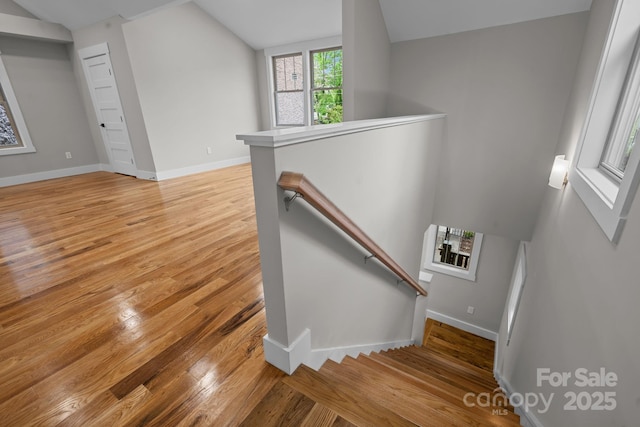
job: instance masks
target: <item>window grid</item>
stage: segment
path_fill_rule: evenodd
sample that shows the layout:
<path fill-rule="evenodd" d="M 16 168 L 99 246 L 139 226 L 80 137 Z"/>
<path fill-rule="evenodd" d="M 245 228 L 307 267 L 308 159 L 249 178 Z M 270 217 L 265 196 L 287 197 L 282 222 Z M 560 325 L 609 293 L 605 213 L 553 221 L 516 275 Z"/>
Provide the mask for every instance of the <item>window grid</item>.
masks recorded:
<path fill-rule="evenodd" d="M 276 114 L 276 126 L 299 126 L 304 125 L 304 75 L 302 59 L 302 53 L 296 53 L 272 57 L 273 67 L 274 89 L 274 102 Z"/>

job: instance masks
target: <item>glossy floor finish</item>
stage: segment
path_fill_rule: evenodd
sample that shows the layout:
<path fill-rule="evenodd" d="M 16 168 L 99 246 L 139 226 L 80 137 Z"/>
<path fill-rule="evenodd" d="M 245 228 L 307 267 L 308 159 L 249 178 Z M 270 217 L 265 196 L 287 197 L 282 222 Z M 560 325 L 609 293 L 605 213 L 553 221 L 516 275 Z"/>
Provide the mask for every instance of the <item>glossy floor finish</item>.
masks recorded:
<path fill-rule="evenodd" d="M 491 426 L 516 427 L 520 425 L 518 417 L 497 384 L 492 374 L 493 342 L 447 325 L 428 319 L 423 346 L 413 346 L 359 356 L 355 358 L 347 357 L 339 364 L 329 360 L 316 372 L 304 366 L 299 367 L 293 375 L 284 378 L 274 386 L 243 422 L 243 426 L 413 426 L 438 427 L 463 426 Z"/>
<path fill-rule="evenodd" d="M 250 167 L 246 165 L 157 183 L 109 173 L 97 173 L 0 189 L 0 426 L 52 425 L 237 425 L 284 374 L 264 362 L 261 340 L 266 331 Z"/>
<path fill-rule="evenodd" d="M 346 359 L 339 365 L 329 360 L 318 372 L 302 366 L 290 377 L 265 362 L 261 343 L 266 328 L 250 167 L 245 165 L 157 183 L 109 173 L 97 173 L 0 189 L 0 427 L 43 426 L 342 426 L 419 425 L 424 426 L 519 425 L 511 407 L 499 416 L 487 409 L 466 407 L 462 402 L 466 393 L 494 392 L 496 384 L 492 376 L 492 343 L 442 324 L 427 323 L 424 347 L 413 347 Z"/>

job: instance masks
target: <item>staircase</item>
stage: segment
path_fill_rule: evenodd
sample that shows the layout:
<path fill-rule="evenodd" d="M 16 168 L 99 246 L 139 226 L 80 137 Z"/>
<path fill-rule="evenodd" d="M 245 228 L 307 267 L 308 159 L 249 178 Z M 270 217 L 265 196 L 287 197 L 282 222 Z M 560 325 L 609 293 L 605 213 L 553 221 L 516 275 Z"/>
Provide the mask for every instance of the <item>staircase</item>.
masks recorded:
<path fill-rule="evenodd" d="M 318 372 L 303 365 L 292 375 L 279 381 L 242 423 L 247 426 L 432 426 L 520 426 L 519 419 L 500 391 L 492 373 L 493 342 L 429 319 L 425 333 L 424 346 L 412 346 L 354 358 L 347 357 L 339 364 L 328 360 Z"/>

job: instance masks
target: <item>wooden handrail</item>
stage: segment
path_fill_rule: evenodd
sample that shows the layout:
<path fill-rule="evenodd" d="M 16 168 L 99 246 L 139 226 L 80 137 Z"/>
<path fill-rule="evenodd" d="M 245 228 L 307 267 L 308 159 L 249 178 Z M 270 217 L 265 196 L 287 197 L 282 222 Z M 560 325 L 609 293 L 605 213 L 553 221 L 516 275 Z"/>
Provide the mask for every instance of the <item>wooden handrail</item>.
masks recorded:
<path fill-rule="evenodd" d="M 285 190 L 294 191 L 334 224 L 361 245 L 399 277 L 421 295 L 426 296 L 427 292 L 401 267 L 336 206 L 309 181 L 305 178 L 303 174 L 291 172 L 282 172 L 278 182 L 279 187 Z"/>

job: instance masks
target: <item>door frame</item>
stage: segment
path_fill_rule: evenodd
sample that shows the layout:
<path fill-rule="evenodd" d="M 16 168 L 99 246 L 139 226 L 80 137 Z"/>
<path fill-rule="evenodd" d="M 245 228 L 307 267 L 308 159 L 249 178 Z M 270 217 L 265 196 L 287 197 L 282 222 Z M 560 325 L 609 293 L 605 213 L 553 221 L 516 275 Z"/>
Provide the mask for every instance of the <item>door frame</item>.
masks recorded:
<path fill-rule="evenodd" d="M 98 56 L 105 55 L 110 69 L 111 70 L 115 88 L 118 95 L 117 103 L 119 108 L 122 113 L 122 120 L 124 128 L 124 136 L 127 144 L 132 156 L 133 167 L 137 173 L 133 177 L 138 175 L 138 171 L 134 153 L 131 142 L 125 115 L 123 110 L 118 87 L 113 70 L 108 43 L 104 42 L 99 44 L 83 48 L 78 50 L 78 54 L 83 71 L 86 84 L 92 104 L 92 108 L 96 119 L 96 124 L 99 128 L 101 123 L 98 111 L 98 103 L 91 85 L 90 77 L 85 60 Z M 110 163 L 111 171 L 115 171 L 111 150 L 106 135 L 106 129 L 100 128 L 99 130 L 102 141 Z"/>

